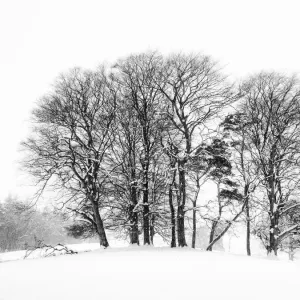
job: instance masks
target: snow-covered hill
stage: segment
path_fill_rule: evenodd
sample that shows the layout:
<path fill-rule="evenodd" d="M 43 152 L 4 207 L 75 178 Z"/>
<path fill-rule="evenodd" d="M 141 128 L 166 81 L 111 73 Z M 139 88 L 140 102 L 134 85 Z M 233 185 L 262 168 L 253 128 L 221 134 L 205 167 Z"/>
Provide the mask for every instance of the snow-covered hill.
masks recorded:
<path fill-rule="evenodd" d="M 5 262 L 0 264 L 0 300 L 41 300 L 56 299 L 73 300 L 78 299 L 85 300 L 104 299 L 108 300 L 161 299 L 228 299 L 232 300 L 261 299 L 298 299 L 298 294 L 300 266 L 297 262 L 290 262 L 214 252 L 210 253 L 191 249 L 177 249 L 144 247 L 128 248 L 101 249 L 86 253 L 45 258 Z"/>

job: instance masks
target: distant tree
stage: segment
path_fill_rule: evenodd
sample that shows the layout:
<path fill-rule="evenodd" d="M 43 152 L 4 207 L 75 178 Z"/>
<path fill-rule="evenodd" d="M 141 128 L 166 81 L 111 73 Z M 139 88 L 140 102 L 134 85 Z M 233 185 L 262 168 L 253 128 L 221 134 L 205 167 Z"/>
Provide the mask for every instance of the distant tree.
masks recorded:
<path fill-rule="evenodd" d="M 28 238 L 30 234 L 30 223 L 31 217 L 34 211 L 29 205 L 16 199 L 17 198 L 9 197 L 2 203 L 0 203 L 0 250 L 3 251 L 7 250 L 8 251 L 20 249 L 23 247 L 26 242 L 26 238 Z"/>
<path fill-rule="evenodd" d="M 0 203 L 0 251 L 4 251 L 21 250 L 26 248 L 26 245 L 32 245 L 35 239 L 39 239 L 49 243 L 63 243 L 68 240 L 64 227 L 67 223 L 63 215 L 55 213 L 54 211 L 46 208 L 42 210 L 35 209 L 29 202 L 19 200 L 13 197 L 7 197 L 4 202 Z"/>

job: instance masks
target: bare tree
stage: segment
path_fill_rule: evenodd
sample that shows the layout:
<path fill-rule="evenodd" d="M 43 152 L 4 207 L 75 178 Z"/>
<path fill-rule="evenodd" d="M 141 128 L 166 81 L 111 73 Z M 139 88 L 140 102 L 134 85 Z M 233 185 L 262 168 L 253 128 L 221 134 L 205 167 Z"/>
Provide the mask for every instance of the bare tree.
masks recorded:
<path fill-rule="evenodd" d="M 299 108 L 300 92 L 298 80 L 294 77 L 289 77 L 276 73 L 262 73 L 251 77 L 242 84 L 241 89 L 241 93 L 243 96 L 243 102 L 239 109 L 245 124 L 244 128 L 251 151 L 251 159 L 255 164 L 260 176 L 260 184 L 264 187 L 268 204 L 269 226 L 269 236 L 267 246 L 268 253 L 273 253 L 277 255 L 278 246 L 282 240 L 289 236 L 292 231 L 299 227 L 299 224 L 294 224 L 285 229 L 282 226 L 281 221 L 288 212 L 296 206 L 300 205 L 299 203 L 294 204 L 293 202 L 299 194 L 299 151 L 300 133 L 299 129 L 300 121 L 300 112 Z"/>
<path fill-rule="evenodd" d="M 140 209 L 139 205 L 140 183 L 142 175 L 139 159 L 142 153 L 141 137 L 139 133 L 139 121 L 136 112 L 132 106 L 123 95 L 118 98 L 117 107 L 117 127 L 119 129 L 115 132 L 116 136 L 114 146 L 111 155 L 112 165 L 117 164 L 118 166 L 114 172 L 115 176 L 113 180 L 114 189 L 119 192 L 115 196 L 115 200 L 113 206 L 118 208 L 115 215 L 112 216 L 112 222 L 116 221 L 116 217 L 120 220 L 122 220 L 122 226 L 129 229 L 129 238 L 130 244 L 135 244 L 139 245 L 139 213 Z"/>
<path fill-rule="evenodd" d="M 186 246 L 185 231 L 185 207 L 187 199 L 186 174 L 186 165 L 190 157 L 196 149 L 199 142 L 195 137 L 199 132 L 199 128 L 208 125 L 208 122 L 214 118 L 232 99 L 231 87 L 225 83 L 225 78 L 220 73 L 216 63 L 210 57 L 198 55 L 187 55 L 179 54 L 168 57 L 165 62 L 162 70 L 163 80 L 157 80 L 157 87 L 164 97 L 167 103 L 166 117 L 172 122 L 173 127 L 177 129 L 183 141 L 180 145 L 177 157 L 177 164 L 179 180 L 178 188 L 179 192 L 177 216 L 178 246 L 182 247 Z"/>
<path fill-rule="evenodd" d="M 161 95 L 157 89 L 155 83 L 158 77 L 158 73 L 162 60 L 161 56 L 155 53 L 143 54 L 130 56 L 124 60 L 120 60 L 115 66 L 118 72 L 119 83 L 122 88 L 122 95 L 135 112 L 138 123 L 138 130 L 141 137 L 142 152 L 139 157 L 139 161 L 142 167 L 143 219 L 143 224 L 144 244 L 150 244 L 150 206 L 149 189 L 151 162 L 159 146 L 162 119 L 161 116 L 162 99 Z"/>
<path fill-rule="evenodd" d="M 24 162 L 25 169 L 36 178 L 37 182 L 41 186 L 40 193 L 47 186 L 51 186 L 60 191 L 64 191 L 63 206 L 79 209 L 84 203 L 90 203 L 101 246 L 108 247 L 108 243 L 102 219 L 99 211 L 101 203 L 107 196 L 106 184 L 109 175 L 106 166 L 106 157 L 114 137 L 113 133 L 115 126 L 115 112 L 117 92 L 104 69 L 94 72 L 75 69 L 68 74 L 59 77 L 52 92 L 42 98 L 33 113 L 34 129 L 34 135 L 22 144 L 29 154 Z"/>

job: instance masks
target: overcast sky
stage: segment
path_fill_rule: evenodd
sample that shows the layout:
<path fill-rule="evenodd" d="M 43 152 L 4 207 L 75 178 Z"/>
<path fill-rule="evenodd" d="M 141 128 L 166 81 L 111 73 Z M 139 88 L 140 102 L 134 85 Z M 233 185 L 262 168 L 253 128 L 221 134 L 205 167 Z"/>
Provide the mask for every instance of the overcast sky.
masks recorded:
<path fill-rule="evenodd" d="M 94 68 L 103 61 L 109 62 L 128 54 L 154 49 L 167 53 L 177 51 L 190 52 L 200 52 L 211 55 L 223 64 L 226 72 L 236 78 L 264 69 L 283 71 L 287 73 L 300 72 L 300 49 L 299 34 L 300 24 L 298 0 L 293 1 L 245 0 L 209 0 L 205 1 L 173 0 L 148 1 L 104 0 L 0 0 L 0 86 L 1 90 L 0 143 L 0 199 L 11 193 L 21 198 L 28 197 L 32 191 L 24 186 L 24 176 L 20 176 L 17 161 L 20 156 L 18 152 L 19 145 L 29 132 L 28 128 L 30 112 L 38 100 L 50 87 L 55 77 L 61 72 L 76 66 L 87 68 Z"/>

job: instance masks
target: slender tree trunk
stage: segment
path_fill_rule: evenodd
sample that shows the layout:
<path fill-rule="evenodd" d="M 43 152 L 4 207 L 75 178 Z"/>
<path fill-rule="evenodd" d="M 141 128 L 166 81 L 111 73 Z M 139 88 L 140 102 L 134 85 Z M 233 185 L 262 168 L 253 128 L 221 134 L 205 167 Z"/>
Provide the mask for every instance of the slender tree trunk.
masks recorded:
<path fill-rule="evenodd" d="M 168 193 L 169 199 L 169 203 L 171 218 L 171 248 L 177 247 L 176 246 L 176 219 L 174 206 L 173 201 L 173 189 L 172 191 L 173 186 L 176 187 L 176 181 L 175 183 L 176 177 L 176 171 L 175 167 L 176 165 L 176 161 L 171 159 L 171 165 L 170 163 L 171 168 L 173 171 L 172 181 L 169 184 L 169 189 Z"/>
<path fill-rule="evenodd" d="M 143 225 L 144 241 L 144 245 L 150 245 L 150 236 L 149 215 L 150 210 L 149 207 L 149 179 L 150 149 L 150 145 L 149 147 L 150 139 L 149 132 L 147 126 L 148 123 L 147 118 L 147 107 L 146 102 L 143 103 L 144 111 L 143 117 L 141 117 L 142 130 L 143 138 L 144 158 L 142 163 L 143 175 Z"/>
<path fill-rule="evenodd" d="M 279 234 L 278 225 L 279 218 L 279 214 L 277 209 L 276 192 L 275 194 L 276 188 L 275 189 L 276 184 L 276 180 L 275 165 L 276 149 L 276 145 L 273 145 L 272 148 L 270 156 L 269 165 L 269 170 L 268 183 L 269 187 L 268 191 L 269 205 L 270 209 L 269 213 L 270 219 L 269 243 L 267 251 L 268 255 L 274 253 L 277 257 L 277 249 L 278 247 L 277 238 Z"/>
<path fill-rule="evenodd" d="M 100 246 L 102 246 L 106 248 L 109 246 L 106 235 L 104 227 L 103 222 L 100 215 L 99 210 L 98 202 L 93 200 L 92 199 L 93 212 L 94 214 L 97 227 L 98 237 L 99 235 Z"/>
<path fill-rule="evenodd" d="M 177 214 L 177 221 L 178 241 L 178 245 L 179 247 L 183 247 L 187 246 L 187 245 L 185 237 L 185 213 L 186 193 L 186 189 L 185 168 L 185 161 L 179 161 L 178 163 L 179 175 L 179 193 L 180 197 L 179 202 Z"/>
<path fill-rule="evenodd" d="M 250 217 L 249 197 L 249 185 L 247 182 L 244 187 L 244 198 L 246 202 L 245 204 L 246 222 L 246 245 L 247 255 L 250 256 L 251 256 L 251 246 L 250 242 L 251 237 L 250 234 L 251 230 Z"/>
<path fill-rule="evenodd" d="M 169 184 L 169 202 L 171 218 L 171 248 L 176 247 L 176 220 L 174 207 L 173 202 L 173 197 L 172 184 L 173 183 Z"/>
<path fill-rule="evenodd" d="M 150 245 L 150 236 L 149 215 L 149 211 L 150 213 L 149 206 L 149 191 L 148 168 L 147 166 L 143 168 L 144 172 L 143 185 L 143 225 L 144 241 L 144 245 Z"/>
<path fill-rule="evenodd" d="M 196 201 L 191 202 L 193 203 L 193 217 L 192 215 L 193 220 L 191 221 L 193 221 L 192 242 L 192 248 L 195 248 L 196 240 Z"/>
<path fill-rule="evenodd" d="M 246 237 L 246 241 L 247 255 L 250 256 L 251 256 L 251 252 L 250 237 L 251 239 L 250 233 L 251 229 L 250 224 L 250 218 L 249 205 L 248 200 L 245 207 L 246 213 L 246 224 L 247 228 Z"/>
<path fill-rule="evenodd" d="M 150 228 L 150 241 L 152 246 L 154 243 L 154 237 L 155 233 L 154 226 L 155 220 L 155 216 L 153 213 L 151 217 Z"/>
<path fill-rule="evenodd" d="M 196 213 L 197 201 L 200 190 L 200 185 L 199 180 L 200 180 L 198 176 L 197 177 L 196 184 L 197 188 L 194 199 L 192 202 L 193 204 L 193 223 L 192 240 L 192 248 L 195 248 L 196 242 L 196 228 L 197 222 Z"/>

